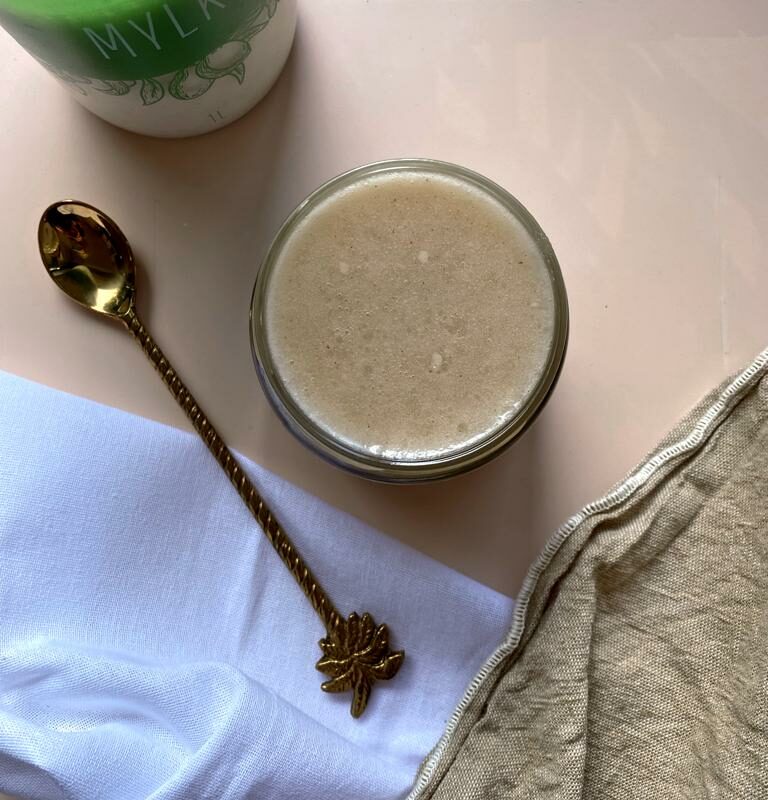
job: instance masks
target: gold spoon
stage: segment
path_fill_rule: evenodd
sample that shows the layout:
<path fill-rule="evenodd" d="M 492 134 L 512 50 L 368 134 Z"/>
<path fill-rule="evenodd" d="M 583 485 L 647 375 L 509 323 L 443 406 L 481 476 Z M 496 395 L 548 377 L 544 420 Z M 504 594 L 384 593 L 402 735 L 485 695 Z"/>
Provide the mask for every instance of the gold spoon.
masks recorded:
<path fill-rule="evenodd" d="M 370 614 L 352 613 L 346 620 L 342 618 L 249 479 L 178 375 L 144 327 L 135 310 L 135 263 L 129 243 L 114 221 L 94 207 L 74 200 L 52 204 L 42 215 L 38 235 L 40 253 L 48 273 L 60 289 L 71 298 L 87 308 L 122 322 L 141 347 L 192 424 L 230 480 L 283 562 L 287 566 L 324 624 L 328 635 L 319 642 L 323 655 L 315 666 L 330 678 L 320 686 L 326 692 L 353 691 L 351 714 L 358 718 L 365 709 L 373 683 L 377 680 L 388 680 L 396 674 L 404 658 L 404 651 L 390 651 L 388 626 L 375 624 Z"/>

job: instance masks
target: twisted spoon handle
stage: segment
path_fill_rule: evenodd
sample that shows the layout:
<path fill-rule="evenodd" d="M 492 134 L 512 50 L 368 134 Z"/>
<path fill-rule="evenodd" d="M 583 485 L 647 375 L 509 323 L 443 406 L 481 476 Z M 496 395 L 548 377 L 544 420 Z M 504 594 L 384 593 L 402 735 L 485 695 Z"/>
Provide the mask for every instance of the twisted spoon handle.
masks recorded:
<path fill-rule="evenodd" d="M 139 344 L 190 421 L 234 486 L 241 498 L 263 530 L 267 538 L 290 571 L 329 631 L 339 624 L 340 616 L 317 580 L 303 560 L 271 511 L 223 440 L 152 337 L 146 329 L 132 308 L 123 319 L 129 331 Z"/>
<path fill-rule="evenodd" d="M 376 626 L 368 613 L 360 617 L 355 613 L 343 619 L 240 465 L 140 320 L 134 309 L 130 308 L 120 319 L 143 350 L 168 388 L 235 488 L 283 562 L 292 574 L 324 624 L 328 635 L 319 642 L 324 655 L 317 663 L 317 668 L 332 678 L 321 685 L 323 690 L 333 692 L 353 690 L 352 713 L 357 718 L 365 708 L 374 680 L 389 679 L 398 671 L 404 652 L 391 652 L 388 643 L 388 631 L 385 625 Z"/>

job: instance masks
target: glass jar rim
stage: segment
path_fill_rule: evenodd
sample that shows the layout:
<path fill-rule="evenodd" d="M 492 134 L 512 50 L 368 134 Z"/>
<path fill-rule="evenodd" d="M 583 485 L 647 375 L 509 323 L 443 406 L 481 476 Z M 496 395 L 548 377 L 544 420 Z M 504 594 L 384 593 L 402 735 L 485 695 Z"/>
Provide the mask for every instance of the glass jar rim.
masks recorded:
<path fill-rule="evenodd" d="M 530 212 L 512 195 L 500 186 L 482 175 L 459 165 L 427 158 L 403 158 L 375 162 L 354 168 L 329 180 L 307 196 L 287 217 L 270 245 L 257 274 L 251 299 L 249 326 L 252 356 L 261 385 L 270 403 L 283 423 L 299 440 L 327 461 L 348 471 L 373 480 L 396 483 L 416 483 L 437 480 L 466 472 L 488 462 L 512 443 L 531 423 L 541 410 L 555 386 L 561 370 L 567 346 L 569 326 L 568 300 L 559 264 L 549 240 Z M 407 172 L 430 172 L 460 180 L 492 196 L 521 223 L 531 237 L 549 273 L 554 300 L 554 329 L 547 361 L 534 388 L 514 416 L 478 442 L 434 458 L 419 460 L 394 460 L 355 449 L 323 429 L 302 410 L 285 386 L 272 357 L 267 339 L 265 316 L 269 280 L 283 248 L 299 224 L 321 203 L 338 192 L 374 175 Z"/>

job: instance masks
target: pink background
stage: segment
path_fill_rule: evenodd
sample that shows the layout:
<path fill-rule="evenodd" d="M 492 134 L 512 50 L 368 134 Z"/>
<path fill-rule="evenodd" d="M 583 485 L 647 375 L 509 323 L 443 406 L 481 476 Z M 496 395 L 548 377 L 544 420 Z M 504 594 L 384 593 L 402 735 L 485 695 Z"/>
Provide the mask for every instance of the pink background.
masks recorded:
<path fill-rule="evenodd" d="M 88 317 L 58 292 L 43 272 L 36 250 L 36 225 L 41 210 L 53 200 L 71 196 L 97 204 L 119 221 L 142 261 L 139 308 L 153 333 L 232 447 L 380 529 L 495 588 L 514 594 L 531 561 L 560 522 L 622 477 L 703 393 L 768 345 L 766 237 L 768 230 L 768 6 L 748 0 L 585 0 L 581 2 L 494 0 L 303 0 L 294 52 L 278 84 L 254 112 L 225 130 L 194 140 L 150 140 L 112 128 L 81 109 L 8 37 L 0 32 L 0 235 L 4 248 L 0 302 L 0 369 L 180 427 L 187 423 L 139 350 L 119 326 Z M 336 173 L 365 162 L 398 156 L 428 156 L 461 163 L 504 185 L 534 213 L 558 253 L 570 296 L 572 323 L 569 356 L 556 394 L 533 428 L 498 461 L 469 476 L 425 487 L 391 487 L 367 483 L 322 463 L 284 431 L 262 396 L 251 361 L 248 337 L 248 303 L 258 263 L 282 219 L 308 192 Z"/>

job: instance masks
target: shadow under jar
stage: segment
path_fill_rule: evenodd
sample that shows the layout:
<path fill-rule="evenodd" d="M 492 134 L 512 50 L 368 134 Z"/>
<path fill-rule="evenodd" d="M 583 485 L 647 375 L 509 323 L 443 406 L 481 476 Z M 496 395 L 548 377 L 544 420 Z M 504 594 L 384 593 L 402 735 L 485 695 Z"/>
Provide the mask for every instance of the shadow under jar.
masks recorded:
<path fill-rule="evenodd" d="M 481 175 L 452 164 L 424 159 L 406 159 L 372 163 L 334 178 L 306 198 L 286 220 L 272 244 L 257 277 L 251 304 L 251 341 L 257 371 L 265 393 L 284 423 L 300 440 L 325 459 L 358 475 L 381 481 L 413 483 L 449 477 L 482 465 L 506 447 L 528 426 L 551 393 L 561 369 L 568 337 L 568 303 L 560 269 L 550 242 L 528 211 L 510 194 Z"/>

